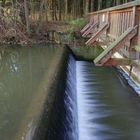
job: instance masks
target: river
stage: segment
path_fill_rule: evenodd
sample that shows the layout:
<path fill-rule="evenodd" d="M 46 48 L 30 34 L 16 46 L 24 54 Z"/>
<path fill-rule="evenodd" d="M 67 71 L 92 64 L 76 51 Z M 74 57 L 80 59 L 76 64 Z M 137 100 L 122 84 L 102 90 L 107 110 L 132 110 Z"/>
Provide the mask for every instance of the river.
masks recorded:
<path fill-rule="evenodd" d="M 70 54 L 67 64 L 67 69 L 62 73 L 67 76 L 59 80 L 58 87 L 59 90 L 55 89 L 57 85 L 53 84 L 51 88 L 56 90 L 56 101 L 52 110 L 50 121 L 50 126 L 48 130 L 39 128 L 38 134 L 42 137 L 38 140 L 140 140 L 140 103 L 138 97 L 136 97 L 134 92 L 118 73 L 117 70 L 111 67 L 97 67 L 92 63 L 84 61 L 76 61 Z M 35 127 L 30 127 L 38 124 L 33 121 L 40 112 L 41 108 L 38 108 L 44 99 L 46 92 L 46 87 L 50 78 L 50 73 L 52 73 L 56 61 L 57 61 L 62 50 L 58 47 L 49 46 L 45 47 L 8 47 L 0 48 L 0 140 L 35 140 L 38 138 L 34 137 Z M 46 123 L 45 120 L 48 119 L 48 113 L 45 113 L 41 124 Z M 48 110 L 49 106 L 40 106 Z M 54 76 L 53 80 L 57 75 L 54 70 Z M 56 68 L 61 70 L 60 64 Z"/>
<path fill-rule="evenodd" d="M 136 97 L 134 96 L 135 94 L 125 82 L 119 75 L 115 69 L 110 67 L 96 67 L 91 63 L 77 61 L 77 95 L 78 113 L 79 135 L 79 140 L 140 140 L 140 134 L 139 132 L 140 128 L 140 112 L 139 103 Z"/>

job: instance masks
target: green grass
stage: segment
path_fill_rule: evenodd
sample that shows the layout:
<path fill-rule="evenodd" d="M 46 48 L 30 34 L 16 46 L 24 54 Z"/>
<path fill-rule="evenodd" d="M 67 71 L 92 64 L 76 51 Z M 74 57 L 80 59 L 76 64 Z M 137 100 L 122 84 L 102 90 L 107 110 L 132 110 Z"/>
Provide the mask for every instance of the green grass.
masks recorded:
<path fill-rule="evenodd" d="M 84 18 L 79 18 L 75 20 L 68 21 L 69 27 L 67 30 L 68 35 L 67 36 L 67 37 L 69 41 L 73 40 L 75 36 L 75 32 L 79 31 L 86 23 Z"/>

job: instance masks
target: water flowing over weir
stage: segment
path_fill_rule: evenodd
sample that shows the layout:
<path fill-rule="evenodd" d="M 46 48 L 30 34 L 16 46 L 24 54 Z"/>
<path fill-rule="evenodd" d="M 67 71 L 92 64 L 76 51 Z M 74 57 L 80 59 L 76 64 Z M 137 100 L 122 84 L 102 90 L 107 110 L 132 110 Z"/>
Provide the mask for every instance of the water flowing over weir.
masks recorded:
<path fill-rule="evenodd" d="M 64 93 L 59 95 L 63 95 L 58 101 L 55 105 L 52 117 L 52 125 L 51 125 L 49 138 L 46 140 L 140 140 L 140 135 L 139 131 L 140 129 L 140 110 L 137 103 L 138 103 L 134 94 L 130 87 L 122 80 L 116 70 L 112 68 L 108 67 L 95 67 L 92 63 L 81 61 L 77 61 L 70 55 L 68 60 L 66 74 L 64 89 Z"/>
<path fill-rule="evenodd" d="M 76 87 L 76 62 L 74 58 L 70 54 L 69 60 L 67 74 L 66 88 L 65 93 L 64 100 L 65 104 L 66 116 L 66 121 L 67 121 L 69 125 L 68 128 L 65 129 L 68 130 L 68 133 L 66 133 L 65 138 L 65 140 L 77 140 L 78 138 L 78 125 L 77 118 L 78 120 L 77 115 L 77 102 L 76 98 L 77 100 Z"/>
<path fill-rule="evenodd" d="M 140 135 L 139 131 L 140 129 L 140 110 L 137 105 L 131 89 L 120 79 L 117 72 L 113 68 L 105 67 L 96 67 L 90 63 L 77 61 L 76 65 L 77 83 L 77 96 L 78 118 L 79 140 L 140 140 Z"/>
<path fill-rule="evenodd" d="M 51 121 L 51 127 L 49 133 L 49 137 L 48 135 L 47 140 L 78 140 L 78 131 L 77 112 L 76 87 L 76 62 L 72 55 L 69 55 L 67 65 L 65 81 L 65 85 L 63 85 L 64 89 L 64 93 L 58 95 L 60 99 L 56 102 L 54 107 L 52 116 Z"/>

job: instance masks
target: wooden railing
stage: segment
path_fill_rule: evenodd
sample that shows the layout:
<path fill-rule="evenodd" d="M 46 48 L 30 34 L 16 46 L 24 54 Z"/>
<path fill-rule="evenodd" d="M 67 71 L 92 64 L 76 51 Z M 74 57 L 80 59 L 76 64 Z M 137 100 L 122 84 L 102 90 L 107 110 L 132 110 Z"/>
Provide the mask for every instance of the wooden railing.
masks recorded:
<path fill-rule="evenodd" d="M 138 14 L 139 10 L 138 6 L 137 8 L 134 2 L 134 4 L 133 7 L 128 7 L 127 10 L 125 7 L 124 9 L 114 10 L 112 9 L 114 8 L 108 9 L 97 12 L 91 14 L 91 12 L 89 15 L 90 21 L 98 21 L 99 25 L 99 27 L 103 25 L 104 23 L 108 22 L 110 24 L 110 28 L 108 30 L 108 34 L 113 38 L 115 38 L 121 35 L 126 30 L 130 27 L 134 26 L 135 23 L 136 25 L 136 15 L 139 16 Z M 120 7 L 118 6 L 117 6 L 118 8 Z M 116 6 L 115 8 L 113 9 L 116 9 Z M 126 3 L 125 6 L 126 7 Z M 129 4 L 127 5 L 129 6 Z"/>
<path fill-rule="evenodd" d="M 88 39 L 86 43 L 88 45 L 92 45 L 96 42 L 109 46 L 116 41 L 116 43 L 118 39 L 119 41 L 119 37 L 124 35 L 123 34 L 130 28 L 135 28 L 135 29 L 137 32 L 133 38 L 126 40 L 128 39 L 123 40 L 123 46 L 119 47 L 119 50 L 117 48 L 116 51 L 119 51 L 120 49 L 121 47 L 121 52 L 127 52 L 127 57 L 128 57 L 132 56 L 130 53 L 133 52 L 133 56 L 134 59 L 136 57 L 138 52 L 133 49 L 134 47 L 139 45 L 140 47 L 140 32 L 139 28 L 140 22 L 140 0 L 136 0 L 136 1 L 125 4 L 111 8 L 91 13 L 90 12 L 87 16 L 88 22 L 88 26 L 90 27 L 83 28 L 81 32 L 85 38 L 86 37 Z M 94 25 L 94 30 L 92 27 L 95 23 L 97 23 L 96 28 Z M 102 28 L 106 25 L 108 25 L 108 27 L 106 28 Z M 114 54 L 113 52 L 112 55 Z"/>

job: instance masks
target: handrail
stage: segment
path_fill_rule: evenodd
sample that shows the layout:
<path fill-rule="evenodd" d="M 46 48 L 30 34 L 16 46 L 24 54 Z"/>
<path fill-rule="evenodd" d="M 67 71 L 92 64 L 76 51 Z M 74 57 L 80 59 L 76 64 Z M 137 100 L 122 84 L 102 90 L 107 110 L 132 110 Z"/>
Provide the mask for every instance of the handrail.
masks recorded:
<path fill-rule="evenodd" d="M 135 0 L 137 1 L 129 2 L 125 4 L 120 5 L 109 8 L 105 9 L 95 12 L 88 13 L 88 16 L 95 15 L 93 14 L 98 14 L 108 12 L 116 11 L 126 9 L 131 8 L 135 6 L 140 6 L 140 0 Z"/>
<path fill-rule="evenodd" d="M 140 19 L 140 0 L 135 0 L 137 1 L 127 3 L 122 5 L 111 8 L 110 8 L 103 10 L 95 12 L 89 14 L 88 17 L 89 23 L 91 19 L 92 20 L 94 21 L 97 20 L 99 24 L 98 28 L 100 28 L 100 24 L 101 26 L 104 22 L 108 22 L 110 25 L 109 29 L 107 30 L 106 34 L 113 39 L 115 39 L 119 37 L 122 33 L 130 27 L 134 27 L 135 25 L 139 25 Z M 81 33 L 84 35 L 85 35 L 85 32 Z M 138 39 L 137 40 L 138 42 Z"/>

